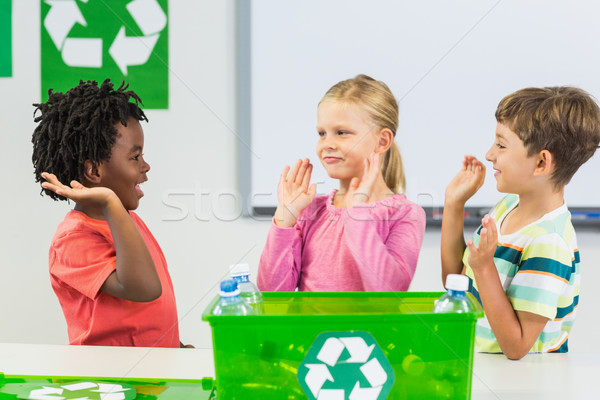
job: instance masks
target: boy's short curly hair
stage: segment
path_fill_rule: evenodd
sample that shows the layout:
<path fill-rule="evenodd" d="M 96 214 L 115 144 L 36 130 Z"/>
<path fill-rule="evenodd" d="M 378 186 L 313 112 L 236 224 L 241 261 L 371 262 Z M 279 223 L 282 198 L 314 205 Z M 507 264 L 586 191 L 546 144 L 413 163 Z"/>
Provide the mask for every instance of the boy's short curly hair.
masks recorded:
<path fill-rule="evenodd" d="M 556 187 L 560 188 L 568 184 L 572 177 L 581 165 L 594 155 L 600 141 L 600 109 L 594 99 L 586 91 L 573 87 L 565 86 L 561 87 L 527 88 L 515 92 L 507 96 L 500 101 L 495 114 L 497 122 L 505 125 L 518 135 L 523 142 L 530 156 L 546 149 L 553 155 L 556 165 L 551 178 Z"/>
<path fill-rule="evenodd" d="M 141 99 L 123 83 L 115 91 L 113 83 L 107 78 L 99 87 L 96 81 L 80 81 L 79 85 L 69 90 L 65 93 L 49 91 L 49 97 L 46 103 L 34 104 L 34 122 L 39 123 L 32 136 L 33 150 L 32 158 L 36 183 L 44 181 L 41 175 L 42 172 L 54 173 L 61 182 L 68 184 L 73 180 L 82 181 L 85 161 L 91 161 L 94 166 L 109 159 L 117 136 L 116 124 L 120 123 L 126 126 L 128 118 L 134 118 L 139 121 L 148 119 L 138 104 L 142 104 Z M 44 189 L 41 191 L 55 200 L 67 200 L 62 196 L 58 195 L 50 190 Z M 39 110 L 40 115 L 36 116 Z"/>

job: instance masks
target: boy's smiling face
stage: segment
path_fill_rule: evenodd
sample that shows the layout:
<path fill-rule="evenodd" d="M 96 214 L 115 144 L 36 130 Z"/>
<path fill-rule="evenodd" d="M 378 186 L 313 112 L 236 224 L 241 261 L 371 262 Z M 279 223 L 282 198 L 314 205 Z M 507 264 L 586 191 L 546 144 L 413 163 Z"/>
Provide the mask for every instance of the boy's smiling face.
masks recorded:
<path fill-rule="evenodd" d="M 100 182 L 98 186 L 103 186 L 109 188 L 114 191 L 121 201 L 126 210 L 134 210 L 138 207 L 140 198 L 144 195 L 139 185 L 147 180 L 146 174 L 150 169 L 150 165 L 143 159 L 144 136 L 142 128 L 139 122 L 134 118 L 129 118 L 126 127 L 119 123 L 116 127 L 118 134 L 111 151 L 111 158 L 98 165 L 98 171 L 100 178 Z"/>
<path fill-rule="evenodd" d="M 493 163 L 494 175 L 497 182 L 497 190 L 504 193 L 510 193 L 521 194 L 535 189 L 534 180 L 534 172 L 536 168 L 538 160 L 535 154 L 529 156 L 526 148 L 522 140 L 507 126 L 498 122 L 496 130 L 495 140 L 492 146 L 486 154 L 486 159 Z"/>

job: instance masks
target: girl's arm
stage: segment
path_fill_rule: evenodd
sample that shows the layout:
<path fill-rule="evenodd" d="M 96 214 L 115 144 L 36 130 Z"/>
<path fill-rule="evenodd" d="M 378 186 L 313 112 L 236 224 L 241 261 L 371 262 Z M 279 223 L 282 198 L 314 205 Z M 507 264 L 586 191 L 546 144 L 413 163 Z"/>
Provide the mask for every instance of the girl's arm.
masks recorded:
<path fill-rule="evenodd" d="M 370 214 L 370 209 L 368 205 L 348 209 L 342 215 L 344 230 L 343 239 L 358 265 L 365 291 L 407 291 L 415 271 L 425 228 L 425 214 L 422 208 L 414 204 L 410 203 L 391 216 L 397 221 L 376 221 Z M 381 224 L 392 225 L 385 239 L 379 231 L 387 229 Z"/>
<path fill-rule="evenodd" d="M 458 274 L 462 272 L 463 268 L 462 258 L 466 245 L 464 239 L 464 212 L 466 201 L 474 195 L 484 182 L 485 176 L 485 168 L 482 163 L 472 156 L 465 156 L 461 171 L 455 176 L 446 189 L 441 232 L 441 249 L 442 281 L 444 285 L 448 274 Z"/>
<path fill-rule="evenodd" d="M 100 289 L 113 296 L 127 300 L 141 302 L 148 302 L 160 297 L 162 290 L 160 280 L 150 253 L 142 237 L 130 216 L 115 193 L 110 189 L 103 187 L 88 188 L 75 181 L 71 181 L 71 187 L 62 184 L 53 174 L 43 173 L 42 177 L 47 181 L 42 183 L 42 187 L 74 201 L 78 204 L 98 207 L 102 210 L 111 230 L 115 245 L 116 257 L 116 270 L 110 274 Z"/>
<path fill-rule="evenodd" d="M 269 232 L 265 246 L 261 255 L 257 279 L 257 286 L 262 291 L 295 291 L 299 282 L 301 267 L 302 243 L 301 232 L 297 227 L 289 228 L 280 228 L 273 223 Z"/>
<path fill-rule="evenodd" d="M 291 169 L 288 165 L 283 170 L 278 183 L 278 206 L 275 212 L 272 225 L 260 260 L 257 284 L 260 290 L 269 291 L 294 291 L 297 287 L 300 275 L 302 248 L 301 231 L 296 225 L 299 216 L 316 197 L 316 184 L 310 184 L 312 165 L 308 159 L 298 160 Z"/>
<path fill-rule="evenodd" d="M 487 216 L 483 218 L 479 244 L 475 246 L 472 241 L 468 242 L 470 252 L 469 257 L 469 264 L 473 271 L 478 290 L 486 316 L 502 352 L 510 359 L 520 359 L 528 353 L 543 330 L 549 319 L 541 315 L 523 311 L 515 311 L 503 288 L 496 268 L 494 264 L 494 255 L 497 245 L 497 232 L 494 218 Z"/>

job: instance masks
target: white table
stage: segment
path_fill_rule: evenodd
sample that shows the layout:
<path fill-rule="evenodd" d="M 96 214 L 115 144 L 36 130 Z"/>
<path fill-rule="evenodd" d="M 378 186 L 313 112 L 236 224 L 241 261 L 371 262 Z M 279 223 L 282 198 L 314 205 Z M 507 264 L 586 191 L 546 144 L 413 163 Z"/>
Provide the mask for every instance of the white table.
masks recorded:
<path fill-rule="evenodd" d="M 214 371 L 212 349 L 176 349 L 82 346 L 0 343 L 0 371 L 8 375 L 40 375 L 184 379 L 200 379 L 207 376 L 214 377 Z M 545 354 L 529 355 L 518 361 L 510 361 L 502 355 L 476 354 L 474 364 L 472 399 L 477 400 L 596 399 L 600 399 L 600 389 L 596 380 L 600 380 L 600 353 L 571 353 L 567 354 Z"/>

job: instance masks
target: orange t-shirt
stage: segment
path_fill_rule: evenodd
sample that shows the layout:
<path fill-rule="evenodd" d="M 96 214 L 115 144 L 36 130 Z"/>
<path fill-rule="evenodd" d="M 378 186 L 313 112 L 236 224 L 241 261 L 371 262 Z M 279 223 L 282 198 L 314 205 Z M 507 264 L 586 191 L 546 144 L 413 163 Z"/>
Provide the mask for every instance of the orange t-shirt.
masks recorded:
<path fill-rule="evenodd" d="M 49 267 L 51 283 L 60 303 L 66 319 L 70 344 L 81 345 L 135 346 L 154 347 L 180 347 L 177 312 L 172 282 L 168 272 L 165 258 L 157 242 L 142 220 L 133 212 L 129 213 L 133 221 L 148 247 L 158 273 L 162 287 L 162 295 L 152 302 L 136 302 L 120 299 L 99 290 L 110 274 L 116 269 L 116 254 L 113 237 L 107 222 L 90 218 L 80 211 L 71 210 L 59 225 L 52 241 L 49 253 Z"/>

